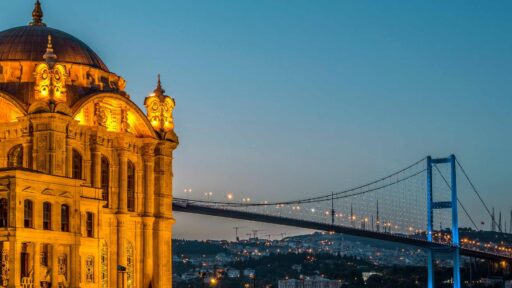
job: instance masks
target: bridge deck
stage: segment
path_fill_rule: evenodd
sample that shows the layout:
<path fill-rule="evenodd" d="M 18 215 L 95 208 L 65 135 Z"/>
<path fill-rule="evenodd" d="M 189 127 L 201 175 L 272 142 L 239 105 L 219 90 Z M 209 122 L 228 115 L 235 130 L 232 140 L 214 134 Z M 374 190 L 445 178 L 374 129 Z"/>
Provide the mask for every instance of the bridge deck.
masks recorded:
<path fill-rule="evenodd" d="M 368 238 L 404 244 L 435 250 L 439 252 L 450 252 L 454 250 L 454 246 L 440 243 L 430 242 L 426 240 L 395 234 L 386 233 L 360 229 L 338 225 L 333 225 L 325 223 L 268 215 L 244 211 L 239 211 L 206 206 L 190 203 L 178 201 L 173 201 L 173 211 L 237 219 L 273 224 L 297 227 L 322 231 L 329 231 Z M 460 255 L 495 261 L 506 261 L 512 264 L 512 257 L 464 248 L 460 248 Z"/>

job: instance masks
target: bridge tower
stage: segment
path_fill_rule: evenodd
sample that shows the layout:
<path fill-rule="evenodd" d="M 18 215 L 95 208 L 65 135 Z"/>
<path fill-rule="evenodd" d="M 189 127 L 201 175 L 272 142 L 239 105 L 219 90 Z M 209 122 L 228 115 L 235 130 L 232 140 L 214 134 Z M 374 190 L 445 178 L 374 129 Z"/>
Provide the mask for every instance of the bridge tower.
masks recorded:
<path fill-rule="evenodd" d="M 427 158 L 427 241 L 433 241 L 433 212 L 437 209 L 452 209 L 452 244 L 454 248 L 453 255 L 453 288 L 461 288 L 460 263 L 460 246 L 458 225 L 457 194 L 456 167 L 456 158 L 453 154 L 446 158 L 442 158 L 432 159 L 429 155 Z M 451 201 L 434 201 L 433 196 L 432 166 L 439 164 L 446 164 L 450 165 L 450 177 Z M 434 288 L 434 250 L 428 250 L 428 288 Z"/>

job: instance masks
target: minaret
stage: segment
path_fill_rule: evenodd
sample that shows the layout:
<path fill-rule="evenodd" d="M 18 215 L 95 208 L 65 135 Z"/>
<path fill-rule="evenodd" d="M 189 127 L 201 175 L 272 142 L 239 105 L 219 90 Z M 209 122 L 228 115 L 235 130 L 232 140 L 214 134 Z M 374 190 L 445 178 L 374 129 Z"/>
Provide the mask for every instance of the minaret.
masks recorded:
<path fill-rule="evenodd" d="M 376 224 L 377 232 L 380 232 L 380 224 L 379 209 L 379 203 L 377 199 L 376 210 Z"/>
<path fill-rule="evenodd" d="M 351 202 L 350 215 L 351 225 L 354 226 L 354 218 L 353 209 L 353 205 Z"/>
<path fill-rule="evenodd" d="M 502 219 L 501 210 L 499 213 L 499 217 L 498 228 L 499 232 L 502 232 Z"/>
<path fill-rule="evenodd" d="M 44 14 L 43 13 L 40 2 L 41 1 L 37 0 L 35 4 L 35 6 L 32 13 L 32 18 L 33 18 L 32 22 L 29 23 L 29 25 L 34 26 L 45 26 L 47 25 L 43 22 L 42 22 Z"/>

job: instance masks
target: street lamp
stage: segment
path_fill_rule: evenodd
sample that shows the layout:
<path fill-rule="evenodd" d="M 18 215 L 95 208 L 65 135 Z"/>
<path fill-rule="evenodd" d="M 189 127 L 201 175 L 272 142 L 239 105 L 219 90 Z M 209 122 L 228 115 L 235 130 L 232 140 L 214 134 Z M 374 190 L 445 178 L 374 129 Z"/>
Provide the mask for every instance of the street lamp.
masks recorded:
<path fill-rule="evenodd" d="M 256 288 L 256 275 L 253 273 L 248 276 L 253 280 L 253 288 Z"/>
<path fill-rule="evenodd" d="M 227 198 L 228 200 L 232 200 L 233 198 L 233 193 L 229 192 L 227 194 Z"/>
<path fill-rule="evenodd" d="M 184 191 L 186 195 L 187 200 L 189 200 L 189 196 L 192 191 L 192 189 L 191 188 L 188 188 L 184 189 Z"/>
<path fill-rule="evenodd" d="M 208 201 L 210 201 L 210 198 L 213 194 L 213 192 L 205 192 L 204 194 L 207 198 Z"/>

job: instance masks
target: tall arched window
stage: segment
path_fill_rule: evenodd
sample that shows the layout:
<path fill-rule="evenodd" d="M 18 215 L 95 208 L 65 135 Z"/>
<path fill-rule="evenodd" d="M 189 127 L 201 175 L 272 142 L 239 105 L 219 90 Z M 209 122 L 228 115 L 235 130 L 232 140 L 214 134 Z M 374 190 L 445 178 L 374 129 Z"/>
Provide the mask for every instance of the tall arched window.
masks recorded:
<path fill-rule="evenodd" d="M 2 228 L 6 228 L 8 224 L 7 222 L 8 216 L 8 202 L 6 198 L 2 198 L 1 200 L 0 198 L 0 227 Z"/>
<path fill-rule="evenodd" d="M 23 147 L 20 143 L 20 145 L 17 145 L 12 148 L 11 149 L 8 154 L 8 167 L 23 167 Z"/>
<path fill-rule="evenodd" d="M 75 179 L 82 179 L 82 157 L 80 153 L 77 150 L 73 149 L 72 152 L 72 178 Z"/>
<path fill-rule="evenodd" d="M 29 228 L 33 228 L 33 203 L 32 201 L 27 199 L 28 200 L 24 200 L 24 227 Z"/>
<path fill-rule="evenodd" d="M 47 202 L 44 202 L 43 205 L 43 229 L 46 230 L 51 230 L 51 218 L 52 220 L 51 213 L 52 207 L 51 203 Z"/>
<path fill-rule="evenodd" d="M 134 164 L 130 161 L 128 161 L 127 174 L 127 205 L 128 211 L 132 211 L 131 212 L 135 211 L 135 168 Z"/>
<path fill-rule="evenodd" d="M 101 159 L 101 183 L 102 195 L 102 199 L 107 202 L 104 207 L 108 207 L 109 205 L 109 173 L 110 168 L 109 167 L 109 163 L 108 159 L 104 156 L 102 156 Z"/>
<path fill-rule="evenodd" d="M 65 204 L 61 206 L 61 231 L 65 232 L 69 232 L 70 231 L 69 218 L 70 210 L 68 205 Z"/>

